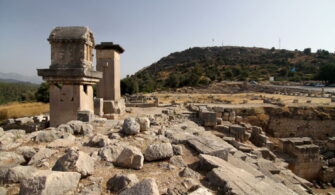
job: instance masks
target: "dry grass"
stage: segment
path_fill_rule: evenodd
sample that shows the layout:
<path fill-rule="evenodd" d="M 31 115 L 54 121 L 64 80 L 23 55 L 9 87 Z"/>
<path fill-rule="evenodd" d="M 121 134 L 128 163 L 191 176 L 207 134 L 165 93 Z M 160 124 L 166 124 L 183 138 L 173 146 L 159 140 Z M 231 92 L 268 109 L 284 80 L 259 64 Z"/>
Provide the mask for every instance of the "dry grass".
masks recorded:
<path fill-rule="evenodd" d="M 37 102 L 22 103 L 18 102 L 12 102 L 4 105 L 0 105 L 0 120 L 6 120 L 4 119 L 19 117 L 36 115 L 44 113 L 49 112 L 49 104 Z"/>
<path fill-rule="evenodd" d="M 250 93 L 227 94 L 200 94 L 192 93 L 194 94 L 171 93 L 158 93 L 144 94 L 149 96 L 152 95 L 156 95 L 159 99 L 160 102 L 165 103 L 169 103 L 172 101 L 179 102 L 177 103 L 189 101 L 193 102 L 197 101 L 202 102 L 209 102 L 212 100 L 227 100 L 232 102 L 232 104 L 240 104 L 244 100 L 248 100 L 249 103 L 254 104 L 261 104 L 264 102 L 261 100 L 254 100 L 250 98 L 253 96 L 261 96 L 271 98 L 280 98 L 282 102 L 286 104 L 291 105 L 294 99 L 300 100 L 298 104 L 296 103 L 292 105 L 304 104 L 308 100 L 312 100 L 313 103 L 308 105 L 322 104 L 331 103 L 330 98 L 318 98 L 314 97 L 296 96 L 291 96 L 274 94 L 260 93 L 255 93 L 250 92 Z"/>

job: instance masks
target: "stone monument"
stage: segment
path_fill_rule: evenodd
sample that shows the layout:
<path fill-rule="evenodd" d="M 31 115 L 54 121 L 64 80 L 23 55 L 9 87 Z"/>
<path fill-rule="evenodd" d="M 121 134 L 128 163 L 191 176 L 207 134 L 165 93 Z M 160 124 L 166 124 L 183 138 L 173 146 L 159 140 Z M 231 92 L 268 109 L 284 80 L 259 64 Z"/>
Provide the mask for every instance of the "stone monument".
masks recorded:
<path fill-rule="evenodd" d="M 94 71 L 92 64 L 93 52 L 95 45 L 93 34 L 88 27 L 78 26 L 67 26 L 65 27 L 57 27 L 53 29 L 49 36 L 48 40 L 51 45 L 51 64 L 49 69 L 38 69 L 38 75 L 43 77 L 50 85 L 50 126 L 57 126 L 72 120 L 76 120 L 78 112 L 87 111 L 93 114 L 94 112 L 93 93 L 93 89 L 92 85 L 98 82 L 103 77 L 101 72 Z"/>
<path fill-rule="evenodd" d="M 105 117 L 112 117 L 116 114 L 117 115 L 125 113 L 125 102 L 123 98 L 121 98 L 120 83 L 120 54 L 124 52 L 124 49 L 119 45 L 115 44 L 111 42 L 103 42 L 100 44 L 96 45 L 96 52 L 97 70 L 103 72 L 103 79 L 98 83 L 97 88 L 97 98 L 103 98 L 103 111 Z"/>

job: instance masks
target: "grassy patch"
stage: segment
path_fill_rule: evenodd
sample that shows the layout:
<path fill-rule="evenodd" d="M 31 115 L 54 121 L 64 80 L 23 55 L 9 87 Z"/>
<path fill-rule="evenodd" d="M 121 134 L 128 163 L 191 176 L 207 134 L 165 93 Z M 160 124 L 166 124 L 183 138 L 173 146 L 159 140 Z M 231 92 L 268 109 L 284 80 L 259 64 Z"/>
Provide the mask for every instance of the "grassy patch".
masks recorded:
<path fill-rule="evenodd" d="M 37 102 L 22 103 L 16 102 L 12 102 L 4 105 L 0 105 L 0 120 L 6 120 L 4 119 L 19 117 L 36 115 L 44 113 L 49 112 L 49 104 Z"/>

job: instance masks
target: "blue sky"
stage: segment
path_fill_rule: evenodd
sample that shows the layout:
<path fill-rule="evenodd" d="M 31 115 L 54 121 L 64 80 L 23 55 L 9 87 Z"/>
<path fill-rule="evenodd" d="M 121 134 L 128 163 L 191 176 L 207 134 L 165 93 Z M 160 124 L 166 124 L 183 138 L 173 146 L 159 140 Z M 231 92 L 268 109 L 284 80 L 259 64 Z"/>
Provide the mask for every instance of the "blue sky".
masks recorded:
<path fill-rule="evenodd" d="M 50 46 L 46 39 L 54 26 L 77 25 L 89 26 L 93 32 L 97 43 L 104 41 L 112 41 L 124 47 L 126 51 L 121 57 L 121 70 L 122 76 L 134 73 L 144 67 L 175 51 L 180 51 L 196 46 L 215 46 L 227 45 L 271 48 L 279 45 L 278 40 L 281 39 L 281 48 L 293 50 L 311 47 L 314 51 L 321 48 L 331 52 L 335 52 L 335 0 L 194 0 L 125 0 L 119 1 L 111 0 L 0 0 L 0 72 L 14 72 L 27 75 L 36 75 L 36 68 L 47 68 L 50 64 Z"/>

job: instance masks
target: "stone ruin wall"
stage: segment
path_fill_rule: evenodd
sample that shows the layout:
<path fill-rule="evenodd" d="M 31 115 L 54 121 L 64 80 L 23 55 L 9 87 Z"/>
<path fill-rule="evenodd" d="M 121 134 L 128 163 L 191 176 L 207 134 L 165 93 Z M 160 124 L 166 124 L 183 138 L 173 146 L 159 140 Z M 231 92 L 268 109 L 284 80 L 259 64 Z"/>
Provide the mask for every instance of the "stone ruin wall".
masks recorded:
<path fill-rule="evenodd" d="M 319 139 L 323 140 L 330 136 L 335 136 L 335 120 L 315 120 L 317 119 L 312 120 L 294 119 L 285 117 L 281 118 L 282 117 L 270 117 L 269 124 L 268 122 L 267 132 L 271 134 L 275 137 L 311 137 L 314 139 Z"/>
<path fill-rule="evenodd" d="M 274 137 L 282 138 L 285 137 L 310 137 L 314 139 L 318 139 L 323 140 L 327 139 L 327 137 L 331 137 L 335 136 L 335 110 L 332 108 L 317 108 L 299 107 L 277 108 L 268 107 L 264 108 L 235 109 L 236 114 L 241 116 L 250 123 L 254 125 L 261 126 L 266 132 Z"/>

